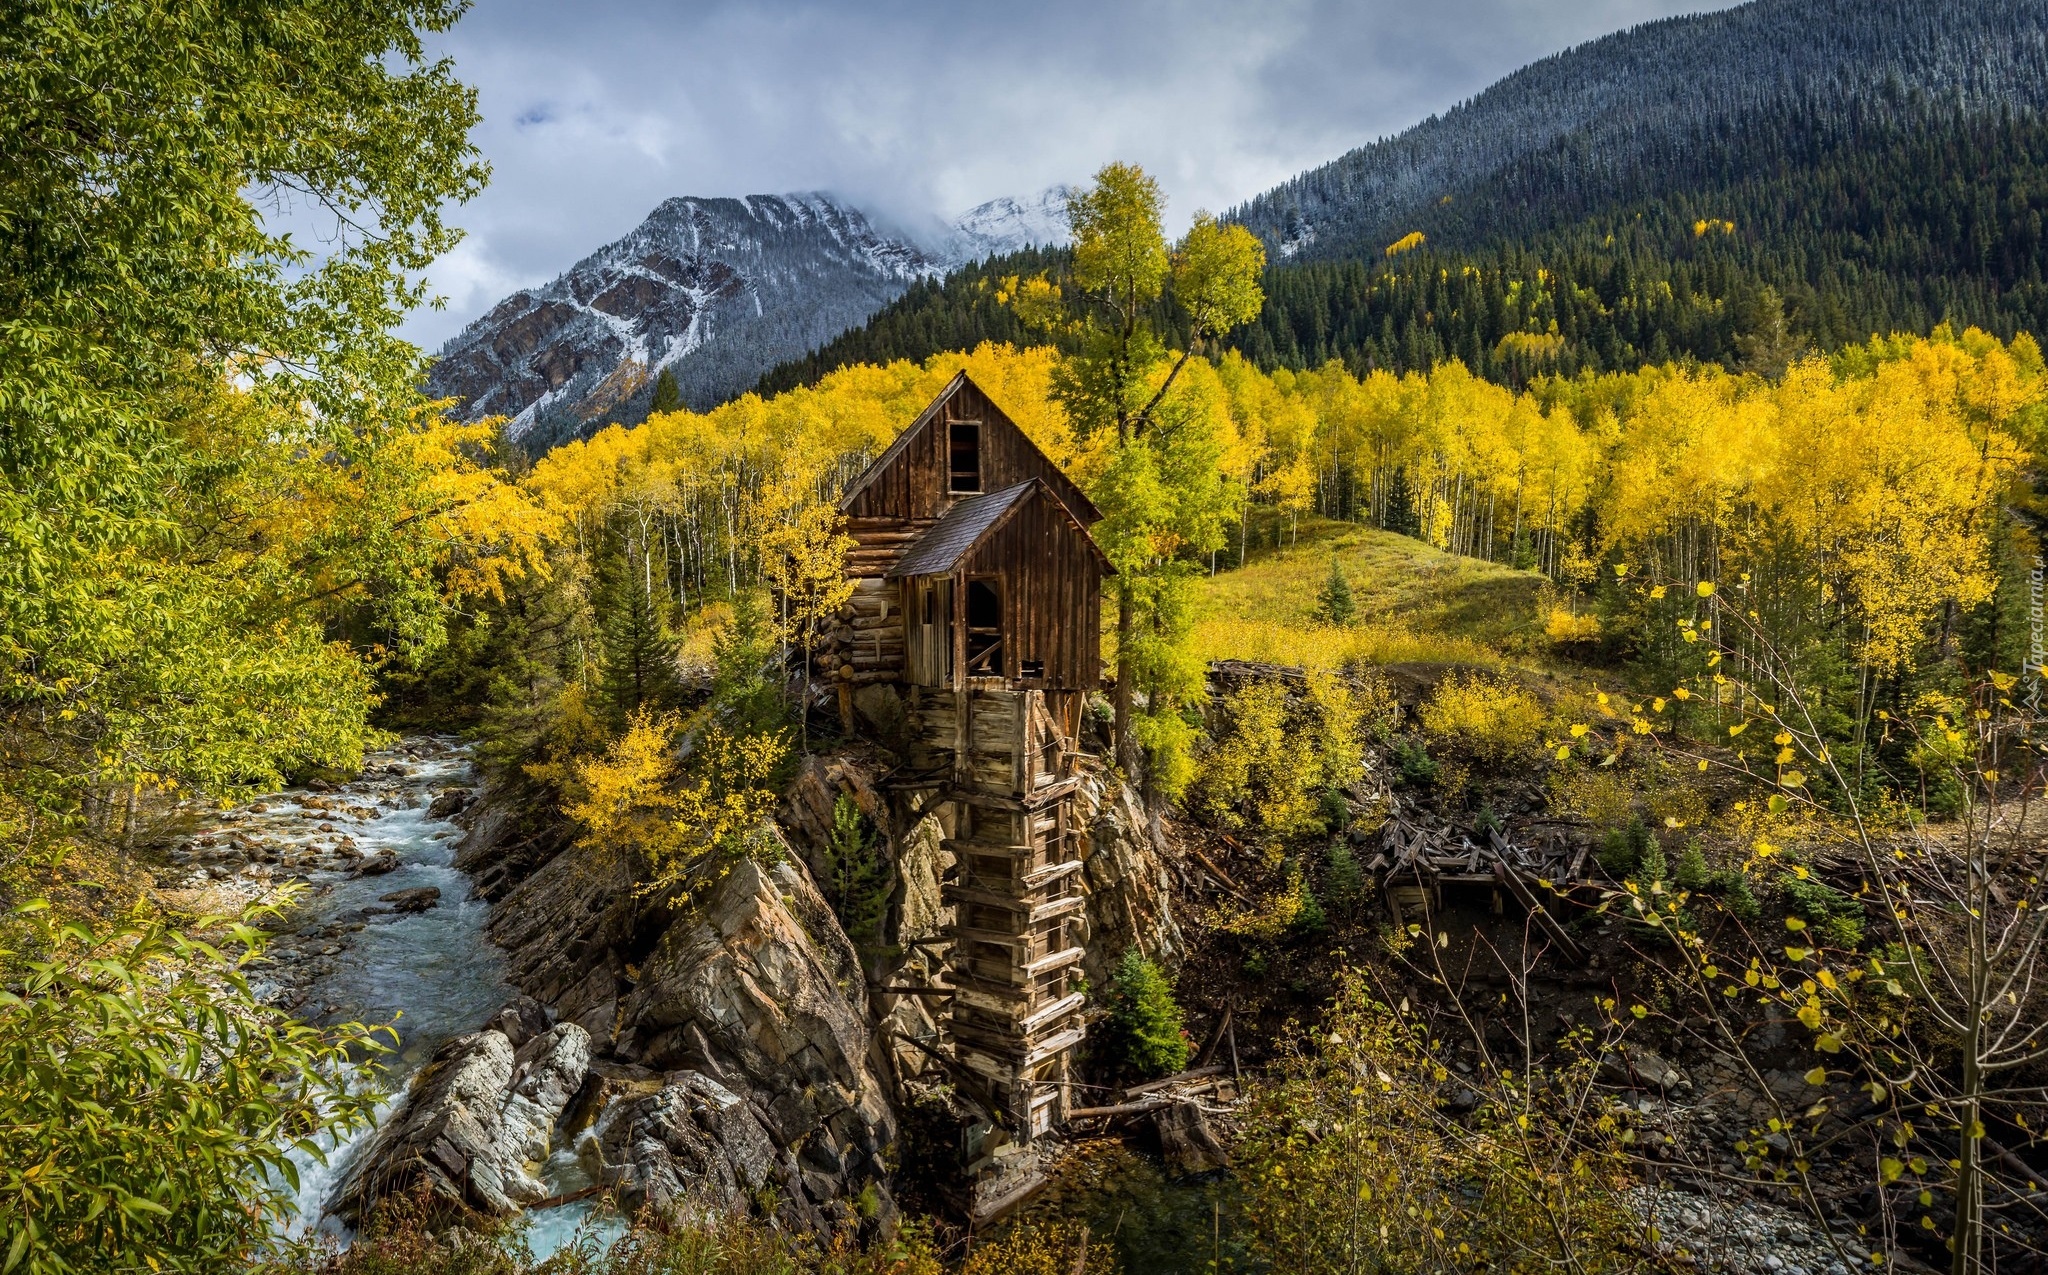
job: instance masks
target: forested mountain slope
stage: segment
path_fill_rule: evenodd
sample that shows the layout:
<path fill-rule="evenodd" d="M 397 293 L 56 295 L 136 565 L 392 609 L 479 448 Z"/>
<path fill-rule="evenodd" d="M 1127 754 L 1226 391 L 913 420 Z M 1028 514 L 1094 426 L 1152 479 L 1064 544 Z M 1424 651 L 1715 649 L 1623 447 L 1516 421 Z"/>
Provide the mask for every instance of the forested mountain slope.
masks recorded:
<path fill-rule="evenodd" d="M 1543 371 L 1614 370 L 1680 357 L 1770 369 L 1798 347 L 1834 348 L 1886 330 L 1925 331 L 1943 320 L 2009 334 L 2048 328 L 2041 221 L 2048 194 L 2048 2 L 1845 3 L 1840 0 L 1766 0 L 1732 11 L 1641 26 L 1537 63 L 1448 114 L 1290 181 L 1233 213 L 1265 238 L 1271 255 L 1265 314 L 1231 342 L 1263 365 L 1418 369 L 1455 356 L 1485 375 L 1514 381 Z M 851 361 L 912 357 L 1023 334 L 989 285 L 1004 275 L 1059 268 L 1059 258 L 1031 255 L 917 286 L 862 327 L 770 375 L 763 386 L 779 389 Z"/>
<path fill-rule="evenodd" d="M 2048 4 L 2033 0 L 1759 0 L 1735 9 L 1641 25 L 1533 63 L 1449 112 L 1292 179 L 1232 213 L 1266 240 L 1276 259 L 1340 259 L 1373 255 L 1418 229 L 1443 246 L 1471 248 L 1502 238 L 1526 238 L 1637 200 L 1767 173 L 1926 119 L 2038 110 L 2048 99 Z"/>

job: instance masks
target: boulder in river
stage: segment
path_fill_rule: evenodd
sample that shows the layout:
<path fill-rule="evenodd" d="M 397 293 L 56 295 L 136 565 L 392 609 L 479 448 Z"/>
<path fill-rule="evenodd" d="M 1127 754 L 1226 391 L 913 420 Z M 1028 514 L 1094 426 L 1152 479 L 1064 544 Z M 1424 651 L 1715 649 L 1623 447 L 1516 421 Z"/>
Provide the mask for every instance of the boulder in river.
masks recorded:
<path fill-rule="evenodd" d="M 467 789 L 451 789 L 436 796 L 427 809 L 427 817 L 431 819 L 447 819 L 459 813 L 470 803 L 473 794 Z"/>
<path fill-rule="evenodd" d="M 364 859 L 353 868 L 353 874 L 357 876 L 371 876 L 387 874 L 397 869 L 401 862 L 398 855 L 395 851 L 387 849 Z"/>
<path fill-rule="evenodd" d="M 533 1171 L 546 1156 L 555 1122 L 583 1082 L 591 1055 L 591 1038 L 576 1024 L 558 1024 L 516 1048 L 505 1034 L 494 1027 L 449 1041 L 413 1079 L 405 1105 L 374 1136 L 327 1205 L 328 1211 L 353 1225 L 378 1200 L 423 1186 L 436 1198 L 452 1206 L 492 1215 L 508 1214 L 548 1195 Z"/>
<path fill-rule="evenodd" d="M 1654 1089 L 1679 1098 L 1688 1095 L 1694 1090 L 1693 1082 L 1684 1070 L 1647 1048 L 1632 1044 L 1623 1044 L 1612 1049 L 1602 1056 L 1599 1066 L 1599 1076 L 1602 1081 L 1622 1088 Z"/>
<path fill-rule="evenodd" d="M 658 1092 L 610 1104 L 595 1129 L 603 1182 L 612 1189 L 614 1201 L 629 1215 L 649 1206 L 668 1216 L 746 1212 L 750 1199 L 773 1181 L 784 1198 L 802 1201 L 801 1170 L 793 1158 L 780 1154 L 756 1111 L 736 1094 L 699 1072 L 674 1072 Z"/>
<path fill-rule="evenodd" d="M 436 887 L 421 887 L 397 891 L 379 896 L 379 902 L 391 904 L 396 912 L 403 914 L 423 912 L 439 905 L 442 891 Z"/>

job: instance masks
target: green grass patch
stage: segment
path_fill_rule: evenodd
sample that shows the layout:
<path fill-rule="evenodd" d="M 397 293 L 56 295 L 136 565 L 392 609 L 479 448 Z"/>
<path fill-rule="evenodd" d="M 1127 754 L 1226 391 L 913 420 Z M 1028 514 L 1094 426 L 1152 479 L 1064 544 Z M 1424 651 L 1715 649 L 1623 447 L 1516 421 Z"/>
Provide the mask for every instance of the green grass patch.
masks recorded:
<path fill-rule="evenodd" d="M 1203 658 L 1252 660 L 1311 667 L 1418 662 L 1497 666 L 1547 652 L 1540 602 L 1547 581 L 1539 573 L 1449 554 L 1414 538 L 1333 521 L 1304 518 L 1296 542 L 1276 549 L 1254 550 L 1243 567 L 1208 579 L 1195 634 Z M 1327 584 L 1333 554 L 1351 590 L 1356 619 L 1335 627 L 1317 620 L 1318 599 Z"/>

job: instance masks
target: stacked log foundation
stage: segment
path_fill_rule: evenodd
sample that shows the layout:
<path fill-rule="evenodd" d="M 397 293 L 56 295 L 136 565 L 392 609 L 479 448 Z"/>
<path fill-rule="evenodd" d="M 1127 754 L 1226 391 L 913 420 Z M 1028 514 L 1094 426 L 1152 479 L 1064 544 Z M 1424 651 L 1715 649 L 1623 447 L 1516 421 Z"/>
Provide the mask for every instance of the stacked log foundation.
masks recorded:
<path fill-rule="evenodd" d="M 946 796 L 956 805 L 955 835 L 947 844 L 957 864 L 944 896 L 954 909 L 950 1014 L 945 1027 L 958 1062 L 986 1083 L 989 1094 L 1021 1141 L 1028 1141 L 1063 1122 L 1069 1102 L 1071 1052 L 1084 1036 L 1078 983 L 1085 902 L 1075 801 L 1077 753 L 1057 707 L 1048 708 L 1045 692 L 988 688 L 926 693 L 919 707 L 921 760 L 950 775 Z"/>

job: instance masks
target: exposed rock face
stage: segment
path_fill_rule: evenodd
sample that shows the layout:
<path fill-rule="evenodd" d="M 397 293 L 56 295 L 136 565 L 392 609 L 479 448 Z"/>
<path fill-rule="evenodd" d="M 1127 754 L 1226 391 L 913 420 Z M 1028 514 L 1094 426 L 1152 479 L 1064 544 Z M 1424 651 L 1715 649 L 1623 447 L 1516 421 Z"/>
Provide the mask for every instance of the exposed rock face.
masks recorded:
<path fill-rule="evenodd" d="M 595 1039 L 600 1058 L 584 1098 L 562 1100 L 572 1111 L 557 1140 L 594 1118 L 594 1129 L 576 1142 L 579 1158 L 601 1159 L 601 1176 L 629 1202 L 681 1209 L 750 1207 L 766 1183 L 786 1225 L 822 1230 L 852 1217 L 848 1200 L 871 1183 L 882 1188 L 895 1125 L 883 1079 L 886 1060 L 873 1046 L 864 978 L 857 954 L 803 865 L 790 850 L 770 864 L 741 859 L 678 906 L 636 896 L 630 861 L 599 846 L 561 852 L 508 889 L 494 909 L 489 935 L 507 950 L 509 979 Z M 489 797 L 460 856 L 486 872 L 493 853 L 487 841 L 508 826 L 491 815 Z"/>
<path fill-rule="evenodd" d="M 785 1206 L 813 1225 L 826 1219 L 823 1211 L 886 1175 L 885 1153 L 896 1133 L 883 1085 L 870 1067 L 870 1037 L 864 984 L 856 954 L 805 871 L 788 857 L 768 868 L 748 860 L 736 865 L 702 910 L 670 927 L 641 967 L 639 984 L 618 1009 L 621 1052 L 654 1069 L 685 1067 L 709 1073 L 743 1098 L 780 1153 L 800 1156 L 804 1167 L 790 1171 Z"/>
<path fill-rule="evenodd" d="M 1183 952 L 1185 943 L 1171 909 L 1172 888 L 1166 849 L 1153 839 L 1149 821 L 1134 788 L 1099 777 L 1082 786 L 1083 810 L 1094 808 L 1083 855 L 1088 894 L 1088 931 L 1083 969 L 1091 983 L 1105 987 L 1125 949 L 1136 945 L 1156 961 L 1171 962 Z"/>
<path fill-rule="evenodd" d="M 509 1037 L 495 1027 L 450 1041 L 414 1079 L 403 1110 L 385 1124 L 328 1204 L 328 1210 L 352 1224 L 375 1198 L 407 1191 L 422 1183 L 438 1198 L 479 1212 L 502 1215 L 548 1195 L 533 1171 L 546 1156 L 555 1123 L 583 1081 L 590 1059 L 590 1038 L 579 1026 L 562 1023 L 515 1047 Z"/>

